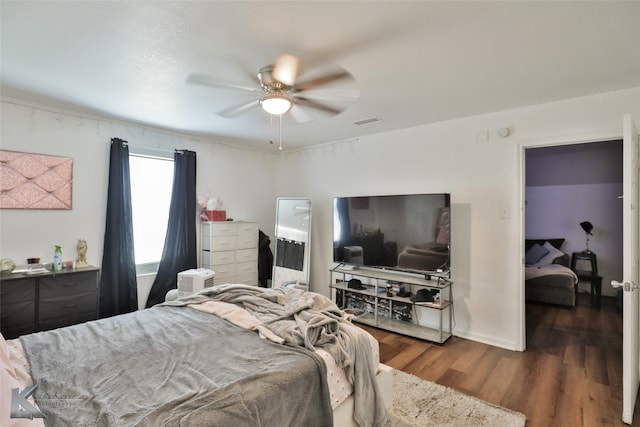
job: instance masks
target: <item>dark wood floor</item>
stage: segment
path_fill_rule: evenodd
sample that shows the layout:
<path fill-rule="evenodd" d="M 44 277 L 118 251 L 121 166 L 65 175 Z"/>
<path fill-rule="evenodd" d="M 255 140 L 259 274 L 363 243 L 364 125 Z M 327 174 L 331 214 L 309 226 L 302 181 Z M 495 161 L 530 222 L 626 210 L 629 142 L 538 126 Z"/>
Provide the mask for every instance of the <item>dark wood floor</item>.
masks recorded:
<path fill-rule="evenodd" d="M 615 299 L 604 297 L 601 309 L 591 308 L 587 295 L 581 294 L 577 306 L 571 309 L 539 304 L 527 304 L 527 350 L 523 352 L 511 351 L 455 337 L 450 338 L 444 345 L 433 344 L 369 327 L 362 326 L 380 341 L 381 362 L 397 369 L 452 388 L 487 401 L 526 414 L 528 427 L 573 426 L 626 426 L 621 420 L 622 404 L 622 318 L 615 305 Z M 640 405 L 636 404 L 633 426 L 640 426 Z"/>

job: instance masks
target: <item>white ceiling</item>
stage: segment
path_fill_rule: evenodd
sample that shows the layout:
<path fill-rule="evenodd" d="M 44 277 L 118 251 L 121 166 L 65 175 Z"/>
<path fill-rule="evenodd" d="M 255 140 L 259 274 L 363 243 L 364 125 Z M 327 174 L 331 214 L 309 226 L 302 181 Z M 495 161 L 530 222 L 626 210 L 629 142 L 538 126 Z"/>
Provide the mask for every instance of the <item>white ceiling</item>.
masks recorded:
<path fill-rule="evenodd" d="M 215 113 L 248 100 L 249 93 L 190 84 L 186 80 L 191 73 L 205 74 L 218 81 L 257 87 L 256 70 L 273 62 L 281 52 L 299 55 L 306 70 L 318 70 L 329 63 L 349 70 L 361 95 L 358 101 L 336 116 L 317 116 L 312 122 L 298 123 L 288 114 L 284 117 L 282 135 L 286 150 L 504 109 L 640 86 L 640 1 L 579 1 L 557 2 L 527 1 L 330 1 L 42 1 L 0 1 L 1 24 L 1 96 L 64 107 L 186 133 L 201 134 L 262 149 L 277 149 L 267 141 L 278 138 L 277 126 L 271 129 L 269 116 L 257 107 L 235 119 L 224 118 Z M 382 122 L 360 127 L 353 122 L 378 116 Z"/>

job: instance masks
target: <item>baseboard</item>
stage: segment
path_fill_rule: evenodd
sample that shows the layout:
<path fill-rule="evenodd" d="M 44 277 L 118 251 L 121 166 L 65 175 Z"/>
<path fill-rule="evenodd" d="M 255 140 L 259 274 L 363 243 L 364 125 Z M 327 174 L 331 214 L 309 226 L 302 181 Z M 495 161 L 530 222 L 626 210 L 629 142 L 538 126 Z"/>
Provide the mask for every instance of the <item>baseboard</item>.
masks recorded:
<path fill-rule="evenodd" d="M 512 341 L 508 341 L 495 338 L 497 337 L 470 333 L 455 330 L 453 335 L 457 337 L 470 340 L 493 346 L 513 351 L 520 351 L 516 343 Z"/>

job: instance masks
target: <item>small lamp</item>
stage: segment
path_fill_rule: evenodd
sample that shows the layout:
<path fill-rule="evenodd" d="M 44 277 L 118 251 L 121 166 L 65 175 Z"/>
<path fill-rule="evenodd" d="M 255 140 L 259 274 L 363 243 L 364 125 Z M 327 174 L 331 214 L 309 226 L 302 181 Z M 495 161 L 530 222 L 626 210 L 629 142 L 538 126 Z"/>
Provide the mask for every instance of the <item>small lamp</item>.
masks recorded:
<path fill-rule="evenodd" d="M 592 236 L 593 225 L 588 221 L 585 221 L 580 223 L 580 225 L 585 232 L 586 238 L 586 248 L 585 253 L 592 253 L 589 249 L 589 243 L 590 237 L 588 236 Z"/>

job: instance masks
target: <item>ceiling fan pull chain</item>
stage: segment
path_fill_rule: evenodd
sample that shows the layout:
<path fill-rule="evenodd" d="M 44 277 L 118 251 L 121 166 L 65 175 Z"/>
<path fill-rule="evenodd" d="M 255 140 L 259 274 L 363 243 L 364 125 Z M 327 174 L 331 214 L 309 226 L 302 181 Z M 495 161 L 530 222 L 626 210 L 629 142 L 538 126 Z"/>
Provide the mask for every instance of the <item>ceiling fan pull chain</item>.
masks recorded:
<path fill-rule="evenodd" d="M 278 150 L 282 151 L 283 150 L 282 141 L 282 115 L 279 115 L 279 145 Z"/>
<path fill-rule="evenodd" d="M 273 138 L 274 140 L 273 122 L 273 116 L 274 115 L 270 114 L 270 138 L 269 143 L 271 144 L 275 143 L 274 142 Z"/>

